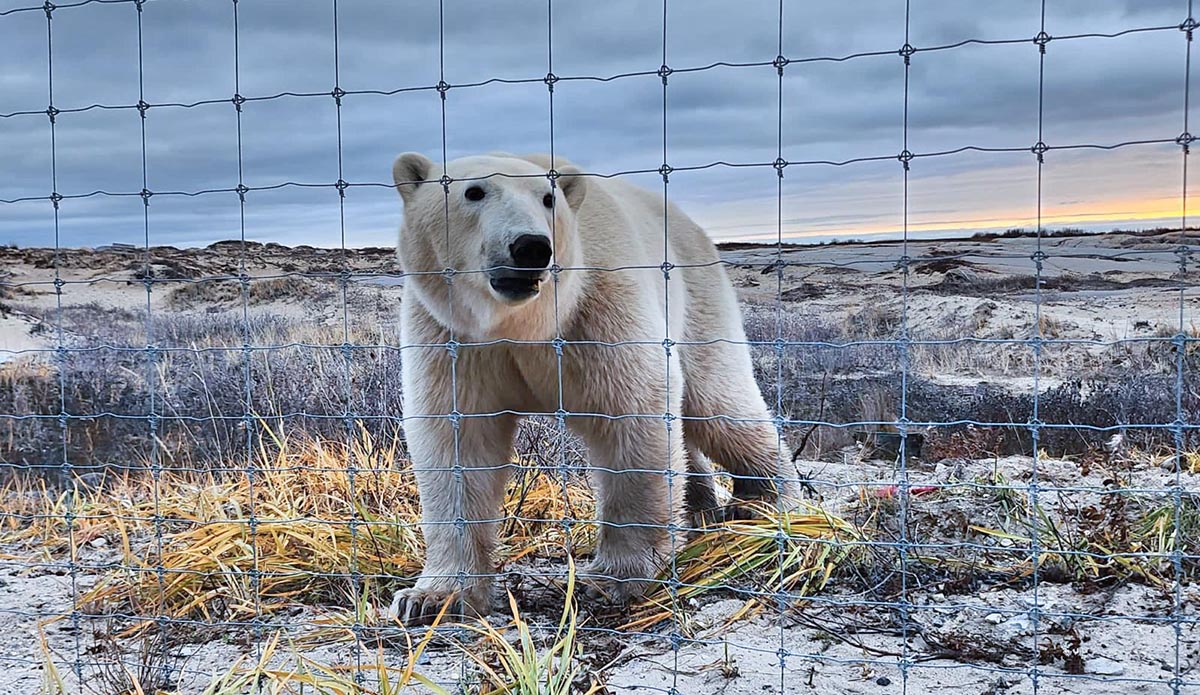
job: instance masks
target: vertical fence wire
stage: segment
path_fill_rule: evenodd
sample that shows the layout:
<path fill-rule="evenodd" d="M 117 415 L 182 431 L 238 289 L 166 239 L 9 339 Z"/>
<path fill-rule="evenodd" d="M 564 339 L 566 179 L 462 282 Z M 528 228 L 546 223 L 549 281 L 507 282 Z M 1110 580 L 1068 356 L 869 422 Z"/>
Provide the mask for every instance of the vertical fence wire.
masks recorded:
<path fill-rule="evenodd" d="M 660 171 L 662 179 L 662 258 L 661 271 L 663 278 L 663 330 L 662 347 L 664 351 L 664 400 L 663 421 L 665 442 L 663 468 L 667 489 L 666 503 L 669 507 L 675 499 L 676 471 L 672 455 L 681 452 L 673 452 L 672 427 L 682 427 L 683 423 L 673 411 L 671 362 L 675 344 L 670 327 L 671 319 L 671 273 L 674 267 L 670 252 L 669 186 L 672 169 L 669 163 L 668 112 L 668 92 L 669 78 L 672 72 L 668 60 L 668 0 L 662 0 L 661 46 L 662 118 L 661 130 L 662 160 Z M 669 573 L 668 582 L 670 605 L 678 607 L 680 582 L 677 567 L 679 519 L 674 510 L 668 509 L 666 516 L 669 555 L 667 559 Z M 683 637 L 677 609 L 671 613 L 670 633 L 668 637 L 672 656 L 671 693 L 678 692 L 680 656 Z M 623 470 L 618 476 L 643 475 Z M 684 469 L 684 485 L 691 478 Z"/>
<path fill-rule="evenodd" d="M 144 31 L 143 20 L 144 0 L 135 0 L 133 7 L 136 11 L 138 104 L 140 147 L 140 159 L 143 247 L 142 283 L 145 291 L 145 369 L 147 424 L 146 441 L 149 445 L 149 466 L 151 470 L 154 538 L 156 595 L 154 620 L 158 636 L 161 662 L 157 677 L 164 682 L 170 682 L 170 661 L 167 657 L 169 646 L 169 617 L 166 610 L 166 569 L 163 565 L 164 527 L 161 500 L 161 484 L 163 468 L 158 445 L 160 420 L 158 413 L 157 364 L 159 353 L 156 343 L 156 329 L 154 324 L 153 295 L 155 272 L 152 261 L 150 219 L 150 205 L 152 194 L 149 183 L 146 124 L 149 105 L 145 98 Z"/>
<path fill-rule="evenodd" d="M 1044 142 L 1045 66 L 1046 47 L 1052 38 L 1046 32 L 1046 0 L 1041 0 L 1039 31 L 1034 41 L 1038 49 L 1037 141 L 1033 149 L 1036 156 L 1036 250 L 1031 259 L 1034 264 L 1034 335 L 1032 339 L 1033 360 L 1032 411 L 1029 424 L 1032 444 L 1031 476 L 1027 491 L 1029 501 L 1030 553 L 1033 604 L 1029 611 L 1032 627 L 1033 653 L 1031 657 L 1029 673 L 1033 694 L 1039 693 L 1041 672 L 1039 666 L 1040 657 L 1038 647 L 1041 631 L 1041 557 L 1040 540 L 1041 527 L 1039 491 L 1040 475 L 1040 394 L 1041 363 L 1043 352 L 1043 322 L 1042 313 L 1043 263 L 1046 257 L 1042 249 L 1043 237 L 1043 174 L 1044 156 L 1047 146 Z"/>
<path fill-rule="evenodd" d="M 263 629 L 262 580 L 258 530 L 257 499 L 257 461 L 254 444 L 256 428 L 267 424 L 257 422 L 254 413 L 254 380 L 253 376 L 254 342 L 250 317 L 250 301 L 251 281 L 247 259 L 248 252 L 246 229 L 246 197 L 248 189 L 245 183 L 245 168 L 243 128 L 243 109 L 246 101 L 241 92 L 241 40 L 239 0 L 231 0 L 233 36 L 234 70 L 234 94 L 230 101 L 234 109 L 236 138 L 237 172 L 238 180 L 235 190 L 238 200 L 238 232 L 237 273 L 240 323 L 242 342 L 240 349 L 242 413 L 240 423 L 244 452 L 242 463 L 248 492 L 248 520 L 247 529 L 251 554 L 250 576 L 253 611 L 252 646 L 256 662 L 262 659 L 264 634 Z"/>
<path fill-rule="evenodd" d="M 900 598 L 898 604 L 901 640 L 897 665 L 900 671 L 902 692 L 907 693 L 909 686 L 909 641 L 911 614 L 909 587 L 909 515 L 910 489 L 908 473 L 908 402 L 910 333 L 909 328 L 909 289 L 911 260 L 909 250 L 909 174 L 912 157 L 909 151 L 909 109 L 911 60 L 913 52 L 910 42 L 911 0 L 904 0 L 904 43 L 899 51 L 903 65 L 902 149 L 899 158 L 902 168 L 902 227 L 901 256 L 898 263 L 901 274 L 901 313 L 897 346 L 900 364 L 900 395 L 899 414 L 896 425 L 899 435 L 898 462 L 899 466 L 897 486 L 899 539 L 898 552 L 900 583 Z"/>
<path fill-rule="evenodd" d="M 779 0 L 775 66 L 777 77 L 776 83 L 775 164 L 774 168 L 776 193 L 775 200 L 776 234 L 775 247 L 775 406 L 776 458 L 782 463 L 786 447 L 783 422 L 783 368 L 786 350 L 783 332 L 783 287 L 786 265 L 783 256 L 783 182 L 785 162 L 783 155 L 783 115 L 784 77 L 787 60 L 784 51 L 784 22 L 785 0 Z M 778 627 L 778 660 L 780 693 L 786 692 L 788 651 L 786 644 L 785 616 L 788 603 L 786 580 L 786 560 L 788 543 L 796 540 L 791 537 L 790 528 L 785 529 L 784 525 L 787 518 L 784 499 L 781 495 L 776 502 L 777 523 L 776 532 L 776 559 L 779 578 L 774 588 Z M 784 480 L 788 476 L 785 468 L 771 482 L 779 491 L 798 486 L 799 482 L 785 487 Z"/>
<path fill-rule="evenodd" d="M 47 1 L 43 6 L 46 19 L 47 59 L 47 91 L 48 105 L 44 115 L 48 116 L 50 143 L 51 193 L 49 197 L 53 211 L 53 237 L 54 251 L 53 262 L 55 302 L 54 313 L 54 361 L 57 367 L 58 411 L 55 418 L 61 435 L 61 455 L 60 474 L 65 485 L 75 485 L 73 464 L 70 460 L 70 413 L 67 406 L 67 365 L 69 357 L 63 329 L 63 298 L 65 282 L 62 278 L 62 246 L 60 208 L 62 199 L 58 187 L 57 124 L 58 110 L 55 106 L 54 75 L 53 5 Z M 79 550 L 76 522 L 78 494 L 69 494 L 64 510 L 64 520 L 68 543 L 68 562 L 67 571 L 70 581 L 72 648 L 71 668 L 76 680 L 81 682 L 83 669 L 83 651 L 81 643 L 81 631 L 82 613 L 80 603 L 79 570 L 78 558 Z"/>
<path fill-rule="evenodd" d="M 555 410 L 553 414 L 555 430 L 554 446 L 556 450 L 555 463 L 564 513 L 561 523 L 563 556 L 573 563 L 576 550 L 574 541 L 575 513 L 570 493 L 570 486 L 572 471 L 567 460 L 569 438 L 567 427 L 568 411 L 565 406 L 563 364 L 565 341 L 560 310 L 560 300 L 562 259 L 559 246 L 558 209 L 560 196 L 559 171 L 555 140 L 555 88 L 558 78 L 554 71 L 554 23 L 553 0 L 547 0 L 547 73 L 544 81 L 547 87 L 550 170 L 547 174 L 553 198 L 551 209 L 551 265 L 550 269 L 553 297 L 554 336 L 550 344 L 554 351 L 555 379 Z M 518 509 L 513 512 L 514 516 L 520 513 Z M 525 475 L 524 466 L 520 472 Z"/>
<path fill-rule="evenodd" d="M 1173 695 L 1179 695 L 1182 689 L 1183 633 L 1184 610 L 1182 592 L 1184 580 L 1183 549 L 1187 539 L 1182 524 L 1184 488 L 1182 481 L 1182 471 L 1185 465 L 1185 425 L 1187 421 L 1184 409 L 1185 367 L 1188 344 L 1185 310 L 1186 304 L 1188 261 L 1188 159 L 1193 138 L 1190 133 L 1190 87 L 1193 32 L 1197 25 L 1193 15 L 1193 0 L 1186 0 L 1187 17 L 1180 26 L 1185 39 L 1185 64 L 1183 86 L 1182 132 L 1178 139 L 1181 151 L 1180 218 L 1180 243 L 1177 251 L 1179 258 L 1179 303 L 1178 332 L 1174 342 L 1175 358 L 1175 421 L 1173 425 L 1174 461 L 1172 486 L 1170 492 L 1172 504 L 1172 543 L 1170 556 L 1173 573 L 1171 619 L 1173 634 L 1173 649 L 1170 686 Z"/>
<path fill-rule="evenodd" d="M 356 445 L 355 423 L 359 420 L 354 408 L 353 360 L 355 347 L 350 330 L 350 303 L 349 298 L 352 269 L 346 234 L 346 197 L 348 185 L 344 177 L 343 130 L 343 98 L 345 93 L 341 85 L 339 13 L 338 0 L 332 0 L 332 15 L 334 86 L 330 94 L 334 101 L 337 155 L 338 224 L 341 266 L 338 277 L 342 310 L 340 351 L 343 365 L 344 398 L 343 413 L 347 482 L 350 505 L 348 525 L 350 548 L 348 571 L 350 600 L 353 606 L 351 631 L 355 640 L 353 671 L 353 681 L 360 686 L 365 682 L 362 660 L 363 644 L 362 605 L 363 582 L 359 561 L 359 526 L 364 523 L 369 538 L 376 530 L 372 520 L 363 518 L 358 502 L 358 461 L 359 449 Z"/>
<path fill-rule="evenodd" d="M 452 454 L 453 502 L 456 551 L 458 558 L 466 558 L 467 533 L 470 524 L 479 523 L 480 520 L 466 518 L 465 487 L 465 473 L 461 456 L 463 414 L 459 406 L 459 344 L 454 298 L 454 278 L 457 273 L 467 269 L 449 267 L 444 270 L 449 310 L 448 340 L 445 345 L 450 363 L 450 405 L 449 422 L 452 432 L 453 449 Z M 443 193 L 443 220 L 446 257 L 450 257 L 452 238 L 450 211 L 450 185 L 454 181 L 448 169 L 447 99 L 451 86 L 446 80 L 445 59 L 446 41 L 445 0 L 439 0 L 438 39 L 438 66 L 439 80 L 437 88 L 440 98 L 441 177 L 439 182 Z M 469 574 L 458 568 L 454 580 L 460 596 L 464 596 L 469 582 L 480 580 L 473 567 Z M 456 686 L 460 693 L 465 693 L 469 677 L 469 659 L 464 652 L 459 658 L 459 675 Z M 467 634 L 464 628 L 457 630 L 460 640 Z"/>

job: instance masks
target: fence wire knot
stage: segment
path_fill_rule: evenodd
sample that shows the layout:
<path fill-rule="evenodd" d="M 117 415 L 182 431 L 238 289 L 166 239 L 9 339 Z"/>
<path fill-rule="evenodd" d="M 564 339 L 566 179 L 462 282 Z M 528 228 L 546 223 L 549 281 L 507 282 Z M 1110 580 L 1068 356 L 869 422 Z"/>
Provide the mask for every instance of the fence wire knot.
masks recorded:
<path fill-rule="evenodd" d="M 1190 42 L 1193 37 L 1193 32 L 1200 24 L 1190 14 L 1179 26 L 1179 30 L 1185 32 L 1186 38 Z"/>
<path fill-rule="evenodd" d="M 1044 31 L 1040 31 L 1034 38 L 1033 41 L 1039 48 L 1039 52 L 1045 55 L 1047 44 L 1054 39 L 1053 37 Z"/>
<path fill-rule="evenodd" d="M 1039 163 L 1044 163 L 1044 155 L 1049 149 L 1048 145 L 1040 140 L 1035 145 L 1030 148 L 1030 151 L 1035 154 Z"/>

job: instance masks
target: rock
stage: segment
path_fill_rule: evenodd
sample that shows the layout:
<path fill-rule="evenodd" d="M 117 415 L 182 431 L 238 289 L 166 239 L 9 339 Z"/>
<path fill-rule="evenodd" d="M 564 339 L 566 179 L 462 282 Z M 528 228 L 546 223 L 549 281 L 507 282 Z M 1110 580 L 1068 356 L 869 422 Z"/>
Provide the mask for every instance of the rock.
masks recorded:
<path fill-rule="evenodd" d="M 1004 621 L 1004 615 L 1000 613 L 991 613 L 985 616 L 985 620 L 993 625 L 997 625 Z"/>
<path fill-rule="evenodd" d="M 93 539 L 87 543 L 89 546 L 95 549 L 105 548 L 108 544 L 107 539 L 101 536 Z"/>
<path fill-rule="evenodd" d="M 885 676 L 881 676 L 875 680 L 876 684 L 880 686 L 888 686 L 892 684 L 889 678 Z"/>
<path fill-rule="evenodd" d="M 1121 663 L 1106 657 L 1100 656 L 1087 659 L 1084 665 L 1085 673 L 1104 676 L 1119 676 L 1125 673 L 1125 668 Z"/>
<path fill-rule="evenodd" d="M 996 630 L 996 636 L 1000 639 L 1006 641 L 1014 641 L 1020 637 L 1032 634 L 1034 627 L 1033 622 L 1027 614 L 1022 614 L 1013 617 L 997 625 Z"/>

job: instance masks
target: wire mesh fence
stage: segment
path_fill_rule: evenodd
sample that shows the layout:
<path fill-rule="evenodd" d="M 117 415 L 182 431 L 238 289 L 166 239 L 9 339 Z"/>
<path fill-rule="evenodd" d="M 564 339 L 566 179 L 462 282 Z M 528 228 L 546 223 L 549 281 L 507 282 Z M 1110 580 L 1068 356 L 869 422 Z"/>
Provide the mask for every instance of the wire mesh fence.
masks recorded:
<path fill-rule="evenodd" d="M 1044 0 L 1032 34 L 915 44 L 910 29 L 938 17 L 907 1 L 891 45 L 813 56 L 789 39 L 785 0 L 772 7 L 773 59 L 676 65 L 669 50 L 674 1 L 644 7 L 638 24 L 653 24 L 660 63 L 613 74 L 555 73 L 562 3 L 541 3 L 545 73 L 448 82 L 446 14 L 470 11 L 443 1 L 422 4 L 434 17 L 436 80 L 348 89 L 342 77 L 344 2 L 331 1 L 332 87 L 251 93 L 240 16 L 252 2 L 227 3 L 233 95 L 208 96 L 177 89 L 164 101 L 146 87 L 147 19 L 172 0 L 84 0 L 0 10 L 0 24 L 36 17 L 45 34 L 46 107 L 0 108 L 0 125 L 46 123 L 49 181 L 6 180 L 0 210 L 38 210 L 48 249 L 2 249 L 0 316 L 36 338 L 0 351 L 4 564 L 10 578 L 0 613 L 12 692 L 393 693 L 405 687 L 447 692 L 762 691 L 1189 692 L 1197 688 L 1194 580 L 1200 510 L 1193 488 L 1200 470 L 1200 357 L 1188 175 L 1192 2 L 1172 3 L 1179 21 L 1100 32 L 1048 27 Z M 552 256 L 537 266 L 552 310 L 543 336 L 480 335 L 476 286 L 499 271 L 529 270 L 508 260 L 460 266 L 392 260 L 392 249 L 356 249 L 347 202 L 378 188 L 439 198 L 423 232 L 446 253 L 461 243 L 460 197 L 535 185 L 544 188 Z M 1178 131 L 1107 142 L 1051 137 L 1045 107 L 1053 54 L 1138 38 L 1178 52 Z M 922 150 L 909 141 L 913 66 L 1009 48 L 1036 55 L 1036 128 L 1021 146 L 974 145 Z M 1046 228 L 1047 177 L 1061 156 L 1168 149 L 1179 166 L 1178 228 L 1095 236 Z M 837 158 L 789 143 L 785 97 L 812 69 L 878 60 L 901 85 L 894 147 Z M 924 163 L 1022 157 L 1033 231 L 940 242 L 910 219 L 910 188 Z M 730 81 L 761 72 L 772 76 L 771 157 L 713 162 L 674 154 L 672 87 L 690 77 Z M 898 208 L 897 241 L 803 247 L 789 243 L 789 180 L 859 167 L 884 169 Z M 654 164 L 609 171 L 568 168 L 555 113 L 577 83 L 603 90 L 630 80 L 651 81 Z M 682 178 L 728 172 L 754 173 L 775 214 L 766 245 L 728 244 L 708 260 L 680 256 L 674 188 Z M 545 111 L 545 167 L 462 168 L 449 125 L 456 103 L 479 90 L 524 87 Z M 354 99 L 433 97 L 437 152 L 401 182 L 353 178 L 343 157 Z M 57 22 L 82 10 L 118 14 L 135 30 L 136 101 L 88 103 L 56 87 Z M 625 263 L 568 262 L 561 238 L 577 243 L 571 186 L 611 193 L 626 180 L 652 191 L 654 250 Z M 154 179 L 155 118 L 207 108 L 231 111 L 237 174 L 218 187 L 171 187 Z M 242 138 L 248 113 L 284 101 L 333 107 L 333 132 L 286 132 L 287 145 L 332 136 L 336 154 L 328 171 L 288 171 L 272 181 L 246 173 L 260 156 Z M 110 110 L 137 120 L 138 178 L 130 187 L 67 188 L 59 130 L 72 119 Z M 256 241 L 255 203 L 273 192 L 313 190 L 336 209 L 337 247 L 294 249 Z M 172 200 L 213 198 L 236 204 L 237 240 L 195 250 L 160 245 Z M 137 204 L 142 243 L 81 250 L 64 243 L 64 216 L 107 198 Z M 572 281 L 611 301 L 600 277 L 645 284 L 659 303 L 630 313 L 645 320 L 607 335 L 579 326 Z M 738 365 L 750 370 L 770 412 L 686 407 L 687 382 L 715 379 L 719 403 L 739 402 Z M 681 513 L 694 488 L 722 497 L 754 487 L 790 492 L 760 499 L 746 519 Z M 736 452 L 702 444 L 704 433 L 734 439 L 767 435 L 772 472 L 738 470 Z M 695 333 L 686 317 L 733 296 L 739 292 L 736 329 Z M 491 582 L 491 622 L 453 615 L 454 601 Z M 549 364 L 536 378 L 496 382 L 507 367 L 477 357 L 498 354 Z M 648 565 L 586 564 L 586 558 L 621 538 Z M 451 314 L 422 313 L 432 328 L 400 330 L 398 314 L 437 296 Z M 639 395 L 624 407 L 594 408 L 584 394 L 613 384 Z M 438 592 L 409 593 L 431 548 L 443 559 L 424 574 Z M 1081 292 L 1095 300 L 1087 333 L 1066 294 Z M 689 372 L 684 356 L 708 350 L 735 357 Z M 444 370 L 425 381 L 400 378 L 406 361 Z M 1146 324 L 1123 333 L 1104 329 L 1116 314 Z M 484 377 L 501 398 L 477 398 Z M 1127 265 L 1138 277 L 1106 277 Z"/>

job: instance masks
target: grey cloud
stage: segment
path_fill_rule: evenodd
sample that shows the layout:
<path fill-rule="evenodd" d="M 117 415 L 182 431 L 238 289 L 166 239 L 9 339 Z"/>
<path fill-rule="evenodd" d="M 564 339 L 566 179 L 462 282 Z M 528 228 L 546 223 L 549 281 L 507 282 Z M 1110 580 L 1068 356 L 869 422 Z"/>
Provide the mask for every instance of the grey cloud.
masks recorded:
<path fill-rule="evenodd" d="M 773 160 L 781 106 L 783 157 L 793 160 L 894 156 L 902 149 L 903 66 L 897 51 L 905 40 L 903 2 L 787 2 L 784 8 L 783 53 L 792 59 L 886 50 L 888 55 L 787 66 L 780 105 L 773 67 L 723 68 L 671 75 L 668 88 L 667 156 L 674 166 Z M 234 66 L 233 3 L 152 0 L 142 12 L 143 86 L 151 105 L 221 100 L 192 108 L 153 106 L 146 118 L 146 168 L 151 191 L 231 189 L 239 179 L 234 92 L 255 98 L 287 91 L 327 94 L 335 86 L 332 6 L 321 0 L 243 0 L 239 5 L 238 67 Z M 453 86 L 497 78 L 538 80 L 550 70 L 545 2 L 446 0 L 440 52 L 438 2 L 342 2 L 338 9 L 338 74 L 343 90 L 431 88 L 443 74 Z M 1051 41 L 1046 56 L 1045 140 L 1053 144 L 1173 137 L 1182 126 L 1183 35 L 1173 30 L 1112 38 Z M 909 148 L 919 152 L 966 146 L 1029 147 L 1036 141 L 1037 50 L 1031 42 L 1008 46 L 971 46 L 914 55 L 909 84 Z M 662 163 L 662 84 L 651 74 L 608 81 L 564 80 L 554 87 L 555 150 L 597 172 L 655 168 Z M 55 106 L 130 105 L 138 100 L 137 15 L 131 4 L 97 3 L 56 11 L 54 22 Z M 337 112 L 329 95 L 249 101 L 241 113 L 243 180 L 253 187 L 295 182 L 331 184 L 338 178 Z M 655 71 L 663 60 L 661 3 L 617 1 L 553 3 L 553 70 L 557 75 L 605 77 L 631 71 Z M 350 94 L 341 107 L 341 175 L 350 182 L 387 184 L 392 156 L 416 149 L 440 157 L 443 140 L 441 99 L 429 89 L 388 95 Z M 673 68 L 728 62 L 770 61 L 779 51 L 778 0 L 669 2 L 666 57 Z M 444 138 L 448 156 L 496 149 L 530 151 L 550 149 L 550 100 L 544 84 L 455 86 L 447 93 Z M 60 114 L 56 134 L 59 192 L 140 191 L 142 142 L 136 109 Z M 1041 24 L 1037 0 L 990 3 L 932 0 L 912 3 L 908 39 L 920 48 L 971 39 L 1032 38 Z M 251 192 L 247 199 L 248 233 L 281 241 L 341 239 L 336 192 L 326 188 Z M 45 16 L 32 11 L 0 17 L 1 114 L 47 107 Z M 0 199 L 49 195 L 49 127 L 45 115 L 0 118 Z M 1180 2 L 1061 0 L 1048 4 L 1047 31 L 1055 36 L 1178 24 L 1184 17 Z M 198 243 L 239 233 L 236 195 L 221 193 L 185 199 L 155 197 L 150 204 L 153 241 Z M 97 244 L 141 235 L 140 198 L 95 198 L 63 201 L 64 244 Z M 673 200 L 708 211 L 773 191 L 772 169 L 677 173 L 669 189 Z M 898 177 L 899 163 L 788 169 L 787 194 L 850 201 Z M 348 238 L 380 243 L 390 240 L 401 211 L 392 190 L 355 186 L 346 195 Z M 0 241 L 46 243 L 51 217 L 47 200 L 0 206 Z M 953 177 L 980 168 L 1004 177 L 1014 155 L 920 159 L 912 167 L 921 176 Z M 881 214 L 859 205 L 846 214 L 874 220 Z M 825 227 L 839 215 L 826 209 L 810 221 Z M 759 212 L 769 223 L 775 213 L 769 205 Z"/>

